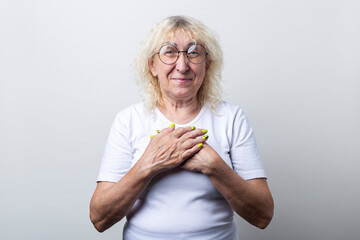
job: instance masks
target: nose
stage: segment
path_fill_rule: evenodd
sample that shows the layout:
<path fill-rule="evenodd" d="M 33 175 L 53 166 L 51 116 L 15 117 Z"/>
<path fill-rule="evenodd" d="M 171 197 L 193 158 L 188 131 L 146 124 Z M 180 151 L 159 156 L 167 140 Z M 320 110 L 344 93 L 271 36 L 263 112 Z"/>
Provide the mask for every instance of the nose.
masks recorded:
<path fill-rule="evenodd" d="M 180 72 L 180 73 L 184 73 L 188 71 L 189 69 L 189 61 L 186 56 L 186 52 L 185 51 L 181 51 L 180 53 L 179 51 L 179 57 L 176 63 L 176 70 Z"/>

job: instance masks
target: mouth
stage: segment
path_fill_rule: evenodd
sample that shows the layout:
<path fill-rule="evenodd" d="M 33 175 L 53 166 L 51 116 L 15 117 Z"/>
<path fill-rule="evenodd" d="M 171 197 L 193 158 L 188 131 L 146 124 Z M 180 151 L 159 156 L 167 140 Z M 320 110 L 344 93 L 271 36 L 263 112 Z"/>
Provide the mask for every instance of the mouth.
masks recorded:
<path fill-rule="evenodd" d="M 173 80 L 179 83 L 186 83 L 192 81 L 192 78 L 171 78 L 171 80 Z"/>

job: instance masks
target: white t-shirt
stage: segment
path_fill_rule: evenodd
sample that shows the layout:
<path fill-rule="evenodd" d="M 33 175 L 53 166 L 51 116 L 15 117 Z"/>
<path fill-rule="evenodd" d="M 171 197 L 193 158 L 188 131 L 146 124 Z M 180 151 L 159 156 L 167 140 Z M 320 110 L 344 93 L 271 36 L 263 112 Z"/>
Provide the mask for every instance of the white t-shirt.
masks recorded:
<path fill-rule="evenodd" d="M 221 194 L 214 187 L 208 177 L 200 173 L 184 170 L 179 167 L 167 172 L 162 173 L 155 177 L 134 205 L 127 217 L 128 221 L 124 230 L 124 239 L 192 239 L 196 240 L 215 239 L 237 239 L 236 226 L 233 219 L 233 211 Z M 246 180 L 256 178 L 265 178 L 266 176 L 251 127 L 244 113 L 239 107 L 222 101 L 214 112 L 208 107 L 204 106 L 196 118 L 184 126 L 175 123 L 177 127 L 193 126 L 208 130 L 209 139 L 206 141 L 237 174 Z M 168 127 L 171 123 L 157 108 L 154 114 L 144 108 L 144 104 L 140 103 L 131 106 L 119 112 L 116 117 L 110 132 L 97 181 L 107 181 L 116 182 L 120 180 L 142 155 L 150 141 L 150 135 L 157 135 L 156 131 Z"/>

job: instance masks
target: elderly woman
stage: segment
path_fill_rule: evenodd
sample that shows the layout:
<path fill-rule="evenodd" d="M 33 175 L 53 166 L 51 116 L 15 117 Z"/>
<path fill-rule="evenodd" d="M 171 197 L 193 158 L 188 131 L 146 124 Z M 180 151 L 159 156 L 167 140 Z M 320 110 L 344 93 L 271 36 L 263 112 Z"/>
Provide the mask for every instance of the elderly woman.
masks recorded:
<path fill-rule="evenodd" d="M 133 105 L 119 112 L 111 129 L 98 178 L 98 183 L 90 204 L 90 217 L 96 229 L 101 232 L 109 228 L 126 216 L 127 220 L 123 232 L 124 239 L 136 240 L 187 239 L 200 239 L 233 240 L 238 239 L 236 226 L 233 216 L 234 211 L 247 221 L 260 228 L 265 228 L 273 217 L 273 200 L 266 181 L 266 177 L 251 127 L 243 111 L 237 106 L 221 101 L 219 81 L 221 77 L 222 53 L 218 43 L 208 28 L 195 19 L 181 16 L 174 16 L 163 20 L 152 29 L 137 58 L 137 69 L 145 90 L 145 98 L 143 103 Z"/>

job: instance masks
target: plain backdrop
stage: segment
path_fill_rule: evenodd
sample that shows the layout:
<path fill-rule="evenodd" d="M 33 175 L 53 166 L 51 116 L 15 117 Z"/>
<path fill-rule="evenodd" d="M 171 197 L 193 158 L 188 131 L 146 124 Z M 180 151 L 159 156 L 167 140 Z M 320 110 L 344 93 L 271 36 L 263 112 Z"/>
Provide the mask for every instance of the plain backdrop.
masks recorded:
<path fill-rule="evenodd" d="M 181 14 L 198 18 L 218 35 L 225 58 L 223 77 L 224 99 L 243 108 L 252 124 L 268 176 L 268 180 L 275 202 L 275 216 L 266 230 L 259 230 L 238 217 L 239 239 L 250 240 L 335 240 L 359 239 L 360 181 L 360 2 L 348 0 L 243 0 L 239 1 L 219 0 L 145 1 L 81 0 L 0 0 L 0 239 L 51 239 L 55 240 L 74 239 L 121 239 L 123 220 L 104 233 L 97 233 L 89 219 L 89 203 L 94 189 L 104 147 L 111 124 L 117 112 L 128 105 L 141 101 L 133 75 L 133 61 L 140 44 L 153 25 L 167 16 Z"/>

